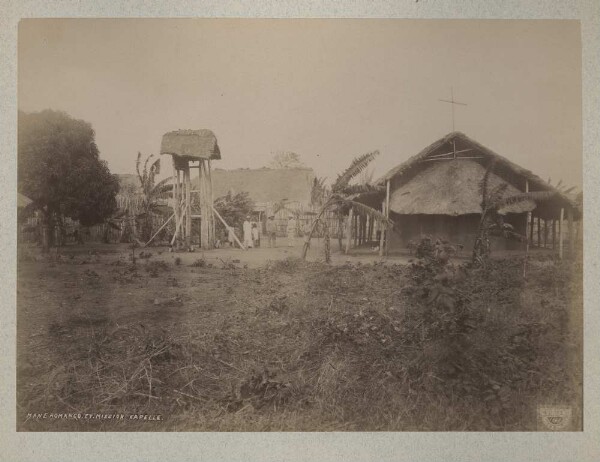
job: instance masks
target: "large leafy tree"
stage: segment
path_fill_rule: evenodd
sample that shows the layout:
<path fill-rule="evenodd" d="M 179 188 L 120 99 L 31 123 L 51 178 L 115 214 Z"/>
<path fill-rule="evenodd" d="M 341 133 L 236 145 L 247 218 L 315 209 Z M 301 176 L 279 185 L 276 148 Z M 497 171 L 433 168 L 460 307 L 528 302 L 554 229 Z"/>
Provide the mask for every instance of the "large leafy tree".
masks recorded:
<path fill-rule="evenodd" d="M 45 249 L 52 244 L 52 229 L 57 219 L 68 216 L 86 226 L 101 223 L 117 209 L 116 196 L 119 189 L 118 177 L 111 174 L 105 161 L 100 160 L 93 127 L 88 122 L 74 119 L 64 112 L 48 110 L 35 113 L 19 112 L 18 129 L 18 190 L 33 200 L 33 206 L 42 212 L 45 228 L 43 244 Z"/>
<path fill-rule="evenodd" d="M 339 174 L 330 191 L 318 212 L 304 243 L 302 254 L 302 258 L 305 259 L 309 248 L 312 237 L 319 226 L 322 228 L 325 239 L 325 258 L 326 262 L 330 262 L 330 243 L 329 232 L 327 224 L 322 218 L 326 211 L 334 211 L 338 217 L 342 217 L 351 208 L 359 215 L 368 216 L 372 218 L 381 220 L 386 226 L 390 226 L 392 223 L 387 217 L 377 210 L 362 203 L 355 200 L 359 195 L 377 191 L 377 188 L 369 184 L 349 184 L 353 179 L 360 175 L 375 158 L 379 153 L 379 151 L 374 151 L 360 156 L 354 159 L 351 163 L 349 167 Z"/>
<path fill-rule="evenodd" d="M 254 203 L 247 192 L 241 192 L 233 195 L 229 191 L 227 195 L 217 198 L 214 202 L 214 207 L 217 211 L 230 227 L 240 229 L 246 217 L 251 214 L 254 208 Z"/>
<path fill-rule="evenodd" d="M 273 158 L 269 164 L 269 167 L 275 169 L 287 169 L 302 168 L 306 168 L 306 165 L 301 161 L 300 156 L 296 153 L 288 151 L 278 151 L 273 154 Z"/>

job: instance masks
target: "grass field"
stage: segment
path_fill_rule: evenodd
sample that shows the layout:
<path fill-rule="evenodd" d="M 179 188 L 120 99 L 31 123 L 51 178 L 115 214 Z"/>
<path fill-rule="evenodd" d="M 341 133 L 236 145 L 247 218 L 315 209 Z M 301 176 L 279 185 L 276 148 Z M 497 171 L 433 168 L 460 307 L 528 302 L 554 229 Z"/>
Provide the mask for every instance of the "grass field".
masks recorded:
<path fill-rule="evenodd" d="M 581 265 L 540 258 L 531 261 L 524 280 L 521 259 L 494 260 L 487 269 L 462 271 L 456 264 L 450 269 L 461 276 L 452 287 L 452 303 L 445 309 L 432 309 L 432 290 L 423 279 L 423 270 L 408 264 L 355 263 L 332 266 L 289 258 L 258 265 L 247 265 L 228 258 L 202 259 L 200 254 L 186 254 L 184 258 L 152 248 L 150 258 L 139 258 L 134 266 L 125 251 L 66 249 L 61 256 L 21 254 L 18 269 L 17 361 L 18 431 L 347 431 L 538 430 L 536 410 L 540 404 L 563 404 L 573 408 L 573 430 L 581 430 L 581 343 L 582 301 Z M 152 417 L 132 420 L 130 415 Z M 126 418 L 105 418 L 123 414 Z"/>

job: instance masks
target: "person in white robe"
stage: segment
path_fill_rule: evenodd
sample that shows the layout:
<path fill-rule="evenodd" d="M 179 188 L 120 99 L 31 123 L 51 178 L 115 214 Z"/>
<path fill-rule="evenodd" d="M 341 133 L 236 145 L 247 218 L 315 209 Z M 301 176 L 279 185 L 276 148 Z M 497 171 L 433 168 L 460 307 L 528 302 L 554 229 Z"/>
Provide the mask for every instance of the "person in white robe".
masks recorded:
<path fill-rule="evenodd" d="M 249 248 L 253 248 L 252 229 L 252 225 L 248 216 L 245 221 L 243 223 L 243 233 L 244 247 Z"/>

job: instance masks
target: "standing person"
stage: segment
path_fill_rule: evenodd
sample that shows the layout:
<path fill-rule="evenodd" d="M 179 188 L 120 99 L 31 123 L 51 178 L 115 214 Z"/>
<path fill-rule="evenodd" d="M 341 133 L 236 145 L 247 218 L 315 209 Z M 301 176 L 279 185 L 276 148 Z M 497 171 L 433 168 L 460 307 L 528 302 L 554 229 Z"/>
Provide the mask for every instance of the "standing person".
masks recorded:
<path fill-rule="evenodd" d="M 248 216 L 243 223 L 243 232 L 244 246 L 248 249 L 253 247 L 252 234 L 252 226 L 250 221 L 249 220 L 250 217 Z"/>
<path fill-rule="evenodd" d="M 228 226 L 227 229 L 227 240 L 229 244 L 230 247 L 234 247 L 235 240 L 234 233 L 234 228 L 230 226 Z"/>
<path fill-rule="evenodd" d="M 277 226 L 274 220 L 274 216 L 272 215 L 268 217 L 266 228 L 268 237 L 269 247 L 273 248 L 276 247 L 276 240 Z"/>
<path fill-rule="evenodd" d="M 260 247 L 260 240 L 259 231 L 258 227 L 256 223 L 253 223 L 252 226 L 252 236 L 253 242 L 255 247 Z"/>
<path fill-rule="evenodd" d="M 295 245 L 296 241 L 296 229 L 297 225 L 296 220 L 293 215 L 291 216 L 288 221 L 287 227 L 288 247 L 292 247 Z"/>

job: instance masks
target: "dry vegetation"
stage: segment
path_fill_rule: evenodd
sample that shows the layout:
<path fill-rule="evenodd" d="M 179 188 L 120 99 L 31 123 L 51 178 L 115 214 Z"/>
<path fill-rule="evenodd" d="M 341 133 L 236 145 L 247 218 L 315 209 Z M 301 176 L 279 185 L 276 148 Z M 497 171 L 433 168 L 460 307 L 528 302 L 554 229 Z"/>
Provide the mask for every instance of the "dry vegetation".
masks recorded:
<path fill-rule="evenodd" d="M 215 267 L 199 259 L 191 265 L 176 265 L 173 255 L 156 255 L 139 261 L 135 268 L 124 256 L 80 254 L 40 261 L 24 258 L 19 263 L 18 312 L 18 430 L 46 430 L 173 431 L 436 430 L 535 430 L 537 404 L 573 404 L 576 420 L 580 421 L 581 379 L 581 267 L 549 260 L 530 261 L 527 279 L 522 279 L 522 260 L 493 261 L 486 269 L 468 269 L 429 258 L 410 265 L 373 264 L 334 266 L 290 260 L 277 261 L 259 269 L 244 269 L 229 261 Z M 106 420 L 26 419 L 28 412 L 128 414 L 162 414 L 163 422 Z"/>

